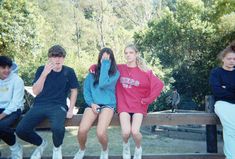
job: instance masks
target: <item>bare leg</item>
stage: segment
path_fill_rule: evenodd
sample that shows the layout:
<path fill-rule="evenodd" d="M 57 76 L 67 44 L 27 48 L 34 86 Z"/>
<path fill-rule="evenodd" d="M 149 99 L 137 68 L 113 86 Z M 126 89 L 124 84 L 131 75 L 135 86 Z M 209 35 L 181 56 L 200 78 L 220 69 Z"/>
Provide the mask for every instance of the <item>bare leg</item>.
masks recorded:
<path fill-rule="evenodd" d="M 102 147 L 103 151 L 107 150 L 108 144 L 108 140 L 107 129 L 112 119 L 114 111 L 112 109 L 108 108 L 103 108 L 100 114 L 99 113 L 97 128 L 97 136 L 100 143 Z"/>
<path fill-rule="evenodd" d="M 85 110 L 81 121 L 80 124 L 78 131 L 77 137 L 80 147 L 81 150 L 84 150 L 85 149 L 85 145 L 87 140 L 87 135 L 93 123 L 97 117 L 98 115 L 93 112 L 91 108 L 86 108 Z"/>
<path fill-rule="evenodd" d="M 142 122 L 143 118 L 143 114 L 139 113 L 135 113 L 133 116 L 131 130 L 132 135 L 135 142 L 137 148 L 139 148 L 141 146 L 142 134 L 140 133 L 140 129 Z"/>
<path fill-rule="evenodd" d="M 119 116 L 121 128 L 123 141 L 126 143 L 127 143 L 130 136 L 131 130 L 131 118 L 129 113 L 123 112 L 122 113 L 121 112 Z"/>

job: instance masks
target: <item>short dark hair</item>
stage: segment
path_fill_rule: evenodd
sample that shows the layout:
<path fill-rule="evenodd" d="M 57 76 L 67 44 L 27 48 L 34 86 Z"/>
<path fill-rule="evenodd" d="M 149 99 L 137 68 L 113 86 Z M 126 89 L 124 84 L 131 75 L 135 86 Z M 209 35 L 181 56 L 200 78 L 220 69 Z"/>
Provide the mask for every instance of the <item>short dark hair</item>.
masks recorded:
<path fill-rule="evenodd" d="M 55 45 L 51 47 L 48 51 L 48 57 L 65 57 L 66 56 L 66 52 L 64 48 L 61 46 L 59 45 Z"/>
<path fill-rule="evenodd" d="M 5 66 L 11 67 L 12 65 L 12 61 L 9 57 L 5 56 L 0 56 L 0 67 L 7 67 Z"/>

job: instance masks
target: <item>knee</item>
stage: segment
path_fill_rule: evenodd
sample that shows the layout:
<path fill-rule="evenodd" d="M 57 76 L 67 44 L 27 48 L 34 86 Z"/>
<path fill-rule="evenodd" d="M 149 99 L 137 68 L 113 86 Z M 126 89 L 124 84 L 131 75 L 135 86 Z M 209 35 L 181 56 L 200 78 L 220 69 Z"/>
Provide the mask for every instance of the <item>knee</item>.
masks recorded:
<path fill-rule="evenodd" d="M 131 132 L 127 130 L 122 130 L 122 137 L 124 138 L 128 138 L 129 137 Z"/>
<path fill-rule="evenodd" d="M 106 135 L 106 131 L 104 130 L 97 130 L 96 132 L 98 140 L 99 139 L 101 139 L 105 137 Z"/>
<path fill-rule="evenodd" d="M 230 103 L 223 101 L 217 101 L 214 106 L 215 108 L 214 107 L 215 113 L 219 116 L 225 114 L 227 113 L 225 113 L 227 109 L 223 109 L 226 107 L 229 105 L 230 105 Z"/>
<path fill-rule="evenodd" d="M 65 130 L 66 129 L 62 126 L 52 126 L 51 129 L 52 132 L 58 134 L 64 134 Z"/>
<path fill-rule="evenodd" d="M 21 125 L 18 125 L 16 128 L 15 132 L 17 135 L 17 136 L 21 138 L 27 134 L 29 134 L 27 132 L 27 128 Z"/>
<path fill-rule="evenodd" d="M 81 136 L 87 135 L 87 134 L 89 130 L 89 129 L 79 127 L 78 131 L 78 135 Z"/>
<path fill-rule="evenodd" d="M 140 131 L 137 129 L 132 129 L 131 132 L 132 136 L 135 137 L 139 136 L 140 135 Z"/>

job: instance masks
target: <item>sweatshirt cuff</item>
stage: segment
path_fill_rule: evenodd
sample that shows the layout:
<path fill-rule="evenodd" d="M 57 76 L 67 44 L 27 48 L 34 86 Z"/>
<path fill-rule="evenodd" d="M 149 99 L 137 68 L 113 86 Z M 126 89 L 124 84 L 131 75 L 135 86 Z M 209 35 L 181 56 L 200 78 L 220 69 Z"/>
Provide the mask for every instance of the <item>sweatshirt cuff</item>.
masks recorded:
<path fill-rule="evenodd" d="M 108 67 L 111 63 L 111 61 L 109 60 L 103 60 L 102 63 L 102 65 L 106 65 L 104 66 L 108 65 Z"/>
<path fill-rule="evenodd" d="M 142 103 L 150 105 L 148 104 L 151 104 L 151 101 L 148 101 L 151 99 L 147 98 L 142 98 L 141 101 Z"/>
<path fill-rule="evenodd" d="M 87 102 L 85 103 L 89 106 L 92 106 L 90 105 L 94 102 Z"/>

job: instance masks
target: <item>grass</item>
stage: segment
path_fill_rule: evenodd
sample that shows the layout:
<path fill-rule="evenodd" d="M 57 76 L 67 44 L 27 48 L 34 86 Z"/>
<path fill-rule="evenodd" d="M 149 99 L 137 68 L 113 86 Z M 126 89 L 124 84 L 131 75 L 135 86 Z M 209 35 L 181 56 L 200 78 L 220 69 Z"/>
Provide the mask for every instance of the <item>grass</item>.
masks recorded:
<path fill-rule="evenodd" d="M 142 142 L 143 154 L 148 155 L 166 153 L 164 154 L 177 153 L 206 153 L 206 141 L 198 141 L 186 140 L 176 139 L 165 137 L 158 135 L 150 135 L 143 132 L 143 140 Z M 78 143 L 76 137 L 77 132 L 77 128 L 76 127 L 70 128 L 66 130 L 64 141 L 62 148 L 63 154 L 65 156 L 70 156 L 75 154 L 78 150 Z M 110 127 L 108 131 L 109 137 L 109 147 L 110 155 L 122 155 L 122 142 L 120 132 L 120 127 Z M 87 150 L 85 155 L 91 156 L 100 154 L 100 146 L 96 137 L 95 127 L 93 127 L 89 133 L 87 144 Z M 47 131 L 40 131 L 39 134 L 48 141 L 49 145 L 44 153 L 44 156 L 52 156 L 52 150 L 53 146 L 51 137 L 51 133 Z M 24 151 L 24 156 L 30 156 L 36 146 L 27 143 L 19 139 L 17 140 L 23 145 Z M 0 148 L 3 157 L 8 156 L 10 153 L 8 146 L 2 141 L 0 141 Z M 131 138 L 131 151 L 133 155 L 134 149 L 134 143 Z M 219 142 L 219 152 L 222 152 L 222 144 L 223 143 Z"/>

